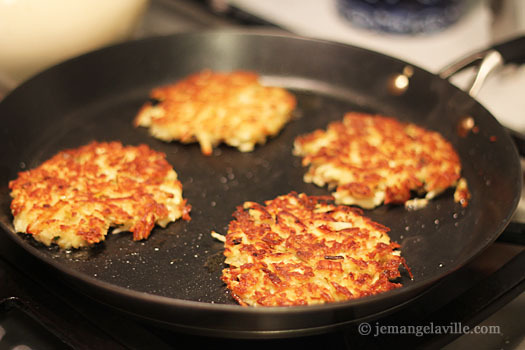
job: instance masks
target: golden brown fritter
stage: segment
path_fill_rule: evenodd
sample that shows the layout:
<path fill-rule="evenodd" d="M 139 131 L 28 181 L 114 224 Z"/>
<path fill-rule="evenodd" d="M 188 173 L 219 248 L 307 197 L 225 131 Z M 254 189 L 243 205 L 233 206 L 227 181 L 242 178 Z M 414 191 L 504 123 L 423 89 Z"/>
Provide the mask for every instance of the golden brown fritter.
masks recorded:
<path fill-rule="evenodd" d="M 337 187 L 333 194 L 338 204 L 358 205 L 364 208 L 374 208 L 382 203 L 409 204 L 423 203 L 450 187 L 455 186 L 460 178 L 461 168 L 460 160 L 452 145 L 437 132 L 426 130 L 412 123 L 404 123 L 389 117 L 359 113 L 347 113 L 342 121 L 329 124 L 327 130 L 317 130 L 309 134 L 297 137 L 294 144 L 294 154 L 303 157 L 302 165 L 310 167 L 304 177 L 305 182 L 313 183 L 319 186 Z M 425 199 L 410 201 L 412 190 L 421 195 L 426 194 Z"/>
<path fill-rule="evenodd" d="M 204 70 L 174 84 L 156 88 L 150 94 L 151 98 L 159 102 L 155 105 L 149 102 L 142 107 L 134 121 L 135 126 L 149 127 L 150 135 L 165 141 L 179 140 L 184 143 L 199 142 L 203 154 L 210 155 L 214 147 L 223 142 L 244 152 L 252 151 L 255 145 L 265 143 L 267 136 L 275 136 L 291 118 L 296 101 L 294 96 L 282 88 L 262 86 L 259 82 L 259 76 L 252 72 L 237 71 L 229 73 L 222 73 Z"/>
<path fill-rule="evenodd" d="M 235 220 L 230 222 L 225 244 L 226 262 L 230 266 L 223 270 L 222 278 L 234 297 L 241 305 L 260 306 L 282 306 L 314 304 L 346 300 L 376 294 L 402 286 L 391 281 L 400 276 L 399 265 L 405 263 L 400 253 L 398 244 L 390 242 L 388 228 L 363 216 L 360 209 L 329 204 L 330 197 L 317 197 L 293 192 L 267 201 L 263 205 L 247 201 L 234 212 Z"/>
<path fill-rule="evenodd" d="M 19 173 L 18 178 L 9 183 L 12 199 L 11 208 L 14 218 L 15 231 L 33 235 L 34 239 L 46 245 L 56 244 L 64 249 L 88 246 L 104 240 L 109 228 L 116 227 L 113 232 L 126 231 L 133 231 L 133 240 L 141 240 L 147 238 L 155 224 L 165 227 L 168 223 L 182 217 L 188 221 L 190 208 L 182 197 L 182 185 L 177 179 L 177 174 L 167 162 L 163 153 L 154 151 L 145 145 L 124 147 L 120 142 L 103 143 L 93 142 L 76 149 L 69 149 L 60 152 L 36 168 Z"/>

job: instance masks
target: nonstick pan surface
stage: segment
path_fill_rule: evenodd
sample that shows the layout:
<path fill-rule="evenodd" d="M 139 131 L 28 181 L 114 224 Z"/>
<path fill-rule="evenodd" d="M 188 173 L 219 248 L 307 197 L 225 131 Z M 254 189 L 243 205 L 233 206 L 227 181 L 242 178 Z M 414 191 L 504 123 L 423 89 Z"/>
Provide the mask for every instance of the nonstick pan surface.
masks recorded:
<path fill-rule="evenodd" d="M 392 76 L 402 72 L 409 64 L 380 54 L 350 46 L 295 37 L 233 32 L 204 32 L 145 39 L 99 50 L 55 66 L 21 85 L 0 103 L 1 139 L 0 174 L 1 192 L 0 221 L 5 232 L 27 251 L 65 276 L 87 295 L 121 310 L 168 326 L 205 334 L 239 337 L 274 337 L 318 332 L 390 311 L 408 302 L 437 281 L 464 265 L 497 238 L 507 224 L 518 202 L 521 185 L 519 160 L 511 139 L 490 113 L 473 99 L 444 80 L 415 66 L 407 90 L 401 94 L 391 91 Z M 352 110 L 385 114 L 438 131 L 455 145 L 473 197 L 466 209 L 453 201 L 453 190 L 448 190 L 419 211 L 407 211 L 401 206 L 385 206 L 364 212 L 371 218 L 391 228 L 390 237 L 401 244 L 401 250 L 415 277 L 412 281 L 404 270 L 401 289 L 359 300 L 316 306 L 276 308 L 247 308 L 236 305 L 220 279 L 223 264 L 222 244 L 209 236 L 212 229 L 225 234 L 235 208 L 247 200 L 260 202 L 294 191 L 326 196 L 330 191 L 303 182 L 304 169 L 291 151 L 295 136 L 324 126 Z M 102 141 L 118 140 L 129 145 L 145 144 L 166 154 L 183 184 L 183 195 L 193 207 L 190 222 L 178 221 L 163 228 L 155 228 L 147 241 L 133 242 L 130 233 L 109 234 L 107 240 L 92 248 L 64 252 L 37 244 L 30 238 L 14 232 L 7 184 L 21 171 L 35 167 L 61 150 L 83 145 L 93 140 Z M 175 81 L 206 68 L 224 71 L 241 69 L 259 72 L 266 83 L 287 87 L 297 96 L 298 104 L 294 119 L 281 133 L 250 153 L 243 153 L 226 146 L 219 146 L 210 157 L 202 156 L 198 144 L 165 143 L 149 136 L 146 129 L 132 127 L 132 120 L 153 87 Z M 467 116 L 474 117 L 479 132 L 460 137 L 457 124 Z"/>

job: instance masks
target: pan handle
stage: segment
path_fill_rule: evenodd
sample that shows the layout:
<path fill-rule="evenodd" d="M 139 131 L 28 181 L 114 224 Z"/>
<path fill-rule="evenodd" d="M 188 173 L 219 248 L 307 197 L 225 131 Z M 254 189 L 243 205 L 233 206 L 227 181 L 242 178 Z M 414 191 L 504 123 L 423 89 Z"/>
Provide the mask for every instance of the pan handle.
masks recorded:
<path fill-rule="evenodd" d="M 469 67 L 477 65 L 477 71 L 471 84 L 467 91 L 473 98 L 477 95 L 488 76 L 497 68 L 510 63 L 520 64 L 525 63 L 525 37 L 524 35 L 496 44 L 490 48 L 472 53 L 450 64 L 442 69 L 438 74 L 442 79 L 448 79 L 459 72 Z"/>
<path fill-rule="evenodd" d="M 512 39 L 496 44 L 490 48 L 472 53 L 443 68 L 438 74 L 442 78 L 447 80 L 464 69 L 478 64 L 476 73 L 469 87 L 465 89 L 471 96 L 475 98 L 489 75 L 497 68 L 509 63 L 518 64 L 525 64 L 525 36 L 521 35 Z M 507 129 L 517 146 L 521 156 L 525 156 L 525 135 L 513 130 Z"/>
<path fill-rule="evenodd" d="M 525 63 L 525 35 L 523 35 L 513 39 L 494 45 L 493 49 L 499 52 L 503 58 L 505 63 L 510 63 L 521 64 Z"/>

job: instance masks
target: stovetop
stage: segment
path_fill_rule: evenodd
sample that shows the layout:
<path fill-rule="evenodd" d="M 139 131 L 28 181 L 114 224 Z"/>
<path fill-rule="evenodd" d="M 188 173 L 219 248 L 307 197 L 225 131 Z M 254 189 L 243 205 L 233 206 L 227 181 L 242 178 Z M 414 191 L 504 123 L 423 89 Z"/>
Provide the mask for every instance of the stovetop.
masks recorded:
<path fill-rule="evenodd" d="M 0 234 L 0 349 L 158 349 L 215 347 L 219 348 L 318 347 L 338 349 L 353 348 L 383 348 L 398 344 L 409 347 L 460 349 L 465 347 L 483 349 L 501 348 L 514 349 L 525 344 L 522 322 L 525 305 L 525 261 L 524 224 L 512 222 L 501 238 L 465 267 L 451 274 L 404 308 L 387 316 L 369 321 L 366 325 L 355 323 L 327 333 L 305 337 L 285 339 L 259 340 L 209 338 L 164 328 L 147 320 L 135 318 L 91 299 L 53 270 L 26 253 L 4 234 Z M 143 24 L 135 36 L 144 37 L 207 28 L 234 28 L 250 26 L 278 32 L 284 30 L 237 7 L 223 11 L 224 2 L 210 1 L 153 0 Z M 489 334 L 464 334 L 465 326 L 472 330 L 477 326 L 480 332 Z M 365 334 L 368 326 L 369 334 Z"/>
<path fill-rule="evenodd" d="M 276 348 L 317 345 L 337 349 L 341 349 L 365 346 L 369 348 L 384 348 L 395 342 L 400 342 L 409 348 L 420 347 L 439 349 L 448 344 L 450 350 L 461 348 L 449 343 L 459 338 L 458 343 L 483 340 L 484 348 L 516 348 L 524 339 L 520 336 L 523 301 L 514 298 L 525 290 L 525 254 L 523 246 L 501 242 L 497 242 L 469 264 L 441 281 L 408 306 L 391 315 L 367 322 L 372 328 L 370 335 L 362 335 L 362 324 L 351 324 L 329 333 L 298 338 L 250 341 L 252 340 L 211 338 L 175 331 L 123 313 L 90 299 L 55 272 L 26 253 L 5 235 L 0 235 L 0 349 L 13 349 L 18 345 L 24 345 L 31 349 L 160 349 L 216 346 L 220 348 L 263 347 L 269 346 Z M 422 333 L 426 327 L 451 327 L 451 334 L 385 334 L 384 328 L 392 325 L 418 327 Z M 463 335 L 461 329 L 466 326 L 472 329 L 478 325 L 494 334 L 474 335 Z M 508 313 L 514 311 L 514 319 L 509 319 Z M 498 327 L 493 332 L 489 327 Z"/>
<path fill-rule="evenodd" d="M 409 347 L 441 348 L 458 338 L 460 342 L 467 337 L 482 338 L 487 349 L 505 345 L 509 350 L 524 340 L 518 336 L 521 324 L 497 315 L 515 310 L 515 321 L 520 320 L 523 304 L 507 304 L 525 289 L 524 275 L 525 255 L 523 246 L 498 241 L 467 266 L 447 277 L 405 308 L 391 315 L 368 322 L 372 328 L 370 335 L 360 335 L 360 324 L 351 324 L 336 331 L 309 337 L 252 341 L 248 340 L 211 338 L 165 329 L 158 325 L 124 314 L 87 297 L 52 270 L 26 253 L 5 235 L 0 235 L 0 349 L 12 349 L 17 345 L 25 345 L 32 349 L 160 349 L 213 346 L 235 348 L 259 346 L 285 347 L 301 345 L 308 346 L 316 345 L 339 349 L 364 346 L 368 348 L 383 348 L 394 342 L 401 342 Z M 480 326 L 499 327 L 494 334 L 479 335 L 445 334 L 380 334 L 383 326 L 402 325 L 420 328 L 423 333 L 424 327 L 452 326 L 457 330 L 466 326 L 472 329 L 483 321 Z M 492 318 L 486 318 L 496 311 Z"/>

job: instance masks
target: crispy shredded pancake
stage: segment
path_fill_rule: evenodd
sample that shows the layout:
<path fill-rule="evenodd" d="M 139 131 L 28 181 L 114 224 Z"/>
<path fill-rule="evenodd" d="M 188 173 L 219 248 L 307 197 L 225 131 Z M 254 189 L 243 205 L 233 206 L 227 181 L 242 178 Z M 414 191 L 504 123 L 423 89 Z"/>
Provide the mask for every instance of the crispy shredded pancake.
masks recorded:
<path fill-rule="evenodd" d="M 294 96 L 282 88 L 262 86 L 259 82 L 259 77 L 256 73 L 240 71 L 228 73 L 222 73 L 205 70 L 176 83 L 154 89 L 149 96 L 158 103 L 147 102 L 140 110 L 134 121 L 135 126 L 149 127 L 150 134 L 164 141 L 178 140 L 184 143 L 199 142 L 203 154 L 210 155 L 214 147 L 223 142 L 244 152 L 252 151 L 257 143 L 264 144 L 268 136 L 275 136 L 291 118 L 296 101 Z"/>
<path fill-rule="evenodd" d="M 232 296 L 242 305 L 259 306 L 283 306 L 315 304 L 347 300 L 371 295 L 397 288 L 402 285 L 391 281 L 400 277 L 399 264 L 407 265 L 400 255 L 399 244 L 391 242 L 387 233 L 390 229 L 363 216 L 360 209 L 329 204 L 332 197 L 317 197 L 293 192 L 265 202 L 265 206 L 252 202 L 245 202 L 234 214 L 235 220 L 230 222 L 225 244 L 225 262 L 230 266 L 223 270 L 222 278 L 232 292 Z"/>
<path fill-rule="evenodd" d="M 297 137 L 294 144 L 294 155 L 303 156 L 302 165 L 310 167 L 304 177 L 304 182 L 313 183 L 321 187 L 328 184 L 329 188 L 337 187 L 333 194 L 338 204 L 358 205 L 364 208 L 373 208 L 383 203 L 404 204 L 408 207 L 417 208 L 448 188 L 457 184 L 460 178 L 461 168 L 460 160 L 452 145 L 438 133 L 424 129 L 411 123 L 403 123 L 393 118 L 352 112 L 345 115 L 342 121 L 329 124 L 327 130 L 317 130 L 309 134 Z M 455 196 L 466 207 L 469 196 L 465 180 L 461 196 Z M 426 195 L 423 200 L 415 199 L 411 201 L 412 191 L 419 196 Z"/>
<path fill-rule="evenodd" d="M 12 199 L 11 208 L 14 218 L 15 231 L 33 235 L 34 239 L 48 246 L 54 243 L 64 249 L 88 246 L 104 240 L 109 228 L 116 227 L 113 232 L 129 231 L 133 232 L 133 240 L 141 240 L 147 238 L 155 224 L 165 227 L 168 223 L 182 217 L 188 221 L 190 208 L 182 197 L 182 185 L 177 179 L 177 174 L 167 162 L 163 153 L 154 151 L 145 145 L 124 147 L 119 142 L 103 143 L 93 142 L 80 148 L 65 150 L 58 153 L 35 169 L 19 173 L 19 177 L 9 183 Z"/>

